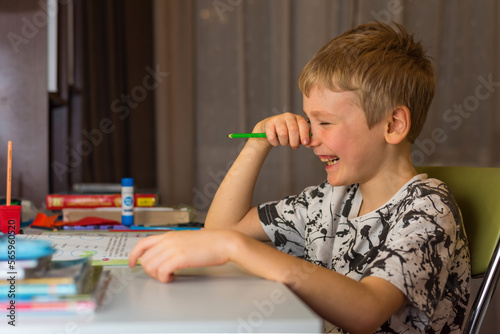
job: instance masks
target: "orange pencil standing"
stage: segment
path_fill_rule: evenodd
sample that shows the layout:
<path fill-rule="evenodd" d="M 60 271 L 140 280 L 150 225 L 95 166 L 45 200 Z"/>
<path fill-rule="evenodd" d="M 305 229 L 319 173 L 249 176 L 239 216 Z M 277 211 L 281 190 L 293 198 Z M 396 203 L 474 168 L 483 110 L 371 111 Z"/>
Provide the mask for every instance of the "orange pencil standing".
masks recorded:
<path fill-rule="evenodd" d="M 6 201 L 5 205 L 0 205 L 0 232 L 7 234 L 16 234 L 20 233 L 21 213 L 22 205 L 11 205 L 11 195 L 12 161 L 12 143 L 10 140 L 8 143 L 7 172 L 7 182 Z"/>
<path fill-rule="evenodd" d="M 7 168 L 7 179 L 6 200 L 6 205 L 10 207 L 11 201 L 11 187 L 12 167 L 12 141 L 8 141 L 8 147 Z"/>

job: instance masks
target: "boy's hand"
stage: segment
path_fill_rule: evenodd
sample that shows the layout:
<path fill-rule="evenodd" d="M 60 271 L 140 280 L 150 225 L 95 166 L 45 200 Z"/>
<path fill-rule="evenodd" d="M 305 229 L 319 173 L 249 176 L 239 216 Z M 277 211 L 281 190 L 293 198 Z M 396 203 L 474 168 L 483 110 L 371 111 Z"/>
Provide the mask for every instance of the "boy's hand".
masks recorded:
<path fill-rule="evenodd" d="M 302 116 L 290 113 L 283 113 L 283 114 L 272 116 L 261 121 L 254 127 L 254 132 L 262 132 L 266 133 L 268 142 L 273 146 L 281 145 L 286 146 L 290 146 L 294 149 L 298 149 L 300 145 L 307 145 L 310 140 L 310 129 L 307 120 Z"/>
<path fill-rule="evenodd" d="M 220 265 L 229 261 L 229 249 L 232 237 L 230 234 L 237 232 L 225 231 L 215 231 L 203 230 L 201 231 L 174 231 L 141 239 L 134 247 L 129 256 L 129 267 L 134 267 L 139 259 L 142 267 L 148 275 L 162 282 L 171 282 L 174 278 L 174 271 L 180 269 L 194 267 L 199 267 Z"/>

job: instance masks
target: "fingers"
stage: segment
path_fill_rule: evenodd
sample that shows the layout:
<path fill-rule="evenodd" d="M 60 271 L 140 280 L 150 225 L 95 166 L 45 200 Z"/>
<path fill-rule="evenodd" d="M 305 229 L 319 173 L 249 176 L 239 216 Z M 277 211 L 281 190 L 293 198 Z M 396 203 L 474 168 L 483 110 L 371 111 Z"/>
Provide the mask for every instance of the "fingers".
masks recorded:
<path fill-rule="evenodd" d="M 279 142 L 276 126 L 270 125 L 268 126 L 267 126 L 265 131 L 268 142 L 273 146 L 277 146 L 281 143 Z"/>
<path fill-rule="evenodd" d="M 173 278 L 173 273 L 176 269 L 177 263 L 172 262 L 172 254 L 169 249 L 169 248 L 162 244 L 158 244 L 148 251 L 141 259 L 141 265 L 146 273 L 150 276 L 156 279 L 161 282 L 170 282 Z"/>
<path fill-rule="evenodd" d="M 299 116 L 298 122 L 299 128 L 299 135 L 300 141 L 302 145 L 308 145 L 310 141 L 311 133 L 310 127 L 308 121 L 304 118 Z"/>
<path fill-rule="evenodd" d="M 140 258 L 141 266 L 148 275 L 162 282 L 168 282 L 172 281 L 174 277 L 173 273 L 178 264 L 171 261 L 170 259 L 172 255 L 169 249 L 167 234 L 152 236 L 140 240 L 132 250 L 129 256 L 129 267 L 134 267 L 136 264 L 138 259 Z"/>
<path fill-rule="evenodd" d="M 268 141 L 272 146 L 276 146 L 280 145 L 285 146 L 290 146 L 294 149 L 298 149 L 301 144 L 306 146 L 309 142 L 309 126 L 306 120 L 302 116 L 290 113 L 285 113 L 280 115 L 271 117 L 263 121 L 262 127 L 264 127 Z"/>
<path fill-rule="evenodd" d="M 153 236 L 146 238 L 142 239 L 136 244 L 132 250 L 129 255 L 129 267 L 134 268 L 137 263 L 138 259 L 144 254 L 144 252 L 156 244 L 162 239 L 163 235 L 155 235 L 157 236 Z"/>
<path fill-rule="evenodd" d="M 223 264 L 229 261 L 228 248 L 229 240 L 232 239 L 235 232 L 219 231 L 176 231 L 146 238 L 139 241 L 132 250 L 129 257 L 129 266 L 134 267 L 138 259 L 140 259 L 141 265 L 146 273 L 150 276 L 162 282 L 168 282 L 173 280 L 173 274 L 175 270 L 191 267 L 210 266 Z"/>

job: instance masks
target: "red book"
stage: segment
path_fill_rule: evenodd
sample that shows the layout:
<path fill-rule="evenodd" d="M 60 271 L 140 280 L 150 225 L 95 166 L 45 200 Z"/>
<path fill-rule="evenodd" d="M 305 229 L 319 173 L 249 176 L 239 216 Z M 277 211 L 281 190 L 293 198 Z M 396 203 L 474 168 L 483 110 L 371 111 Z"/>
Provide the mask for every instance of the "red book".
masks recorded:
<path fill-rule="evenodd" d="M 121 194 L 48 194 L 46 197 L 46 206 L 48 210 L 61 210 L 64 208 L 87 208 L 110 207 L 121 207 Z M 134 195 L 134 206 L 139 207 L 154 207 L 157 203 L 157 195 L 153 193 L 139 193 Z"/>

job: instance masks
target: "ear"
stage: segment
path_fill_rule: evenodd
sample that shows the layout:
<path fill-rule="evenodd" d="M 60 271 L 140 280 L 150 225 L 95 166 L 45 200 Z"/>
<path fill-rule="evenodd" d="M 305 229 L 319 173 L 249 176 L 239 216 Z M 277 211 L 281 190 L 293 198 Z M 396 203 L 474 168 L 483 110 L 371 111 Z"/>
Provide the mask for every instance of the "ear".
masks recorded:
<path fill-rule="evenodd" d="M 386 125 L 385 138 L 387 143 L 392 144 L 398 144 L 404 140 L 408 134 L 411 126 L 411 113 L 409 109 L 405 106 L 400 106 L 393 110 L 388 116 Z"/>

